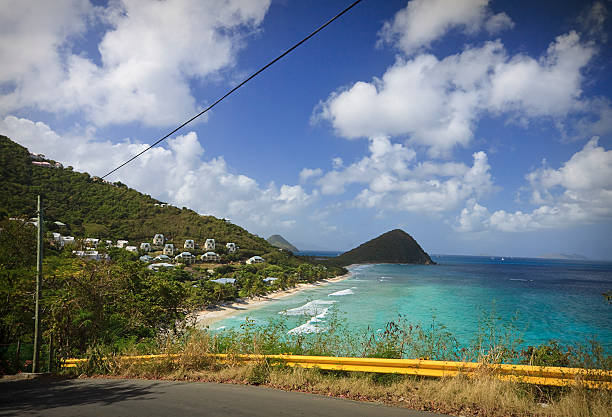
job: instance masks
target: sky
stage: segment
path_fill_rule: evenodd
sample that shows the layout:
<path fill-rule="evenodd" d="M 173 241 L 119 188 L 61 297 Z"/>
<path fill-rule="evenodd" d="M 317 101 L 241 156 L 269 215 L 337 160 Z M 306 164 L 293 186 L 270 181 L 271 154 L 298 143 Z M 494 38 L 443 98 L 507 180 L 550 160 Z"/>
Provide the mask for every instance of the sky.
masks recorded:
<path fill-rule="evenodd" d="M 193 123 L 109 177 L 160 200 L 232 221 L 263 237 L 278 233 L 301 249 L 346 250 L 396 227 L 407 231 L 431 254 L 534 256 L 546 254 L 579 254 L 594 259 L 612 259 L 612 94 L 611 1 L 364 0 L 344 16 Z M 102 176 L 206 107 L 242 80 L 351 3 L 345 0 L 179 0 L 41 1 L 3 0 L 0 23 L 0 133 L 36 152 L 92 175 Z"/>

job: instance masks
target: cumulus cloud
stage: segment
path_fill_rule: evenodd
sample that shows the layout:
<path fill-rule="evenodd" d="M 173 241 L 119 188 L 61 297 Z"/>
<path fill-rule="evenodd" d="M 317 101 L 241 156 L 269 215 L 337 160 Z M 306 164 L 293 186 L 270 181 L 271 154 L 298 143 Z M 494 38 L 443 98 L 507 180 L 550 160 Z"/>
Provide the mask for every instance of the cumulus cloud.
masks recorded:
<path fill-rule="evenodd" d="M 526 178 L 531 189 L 531 202 L 539 206 L 529 212 L 518 211 L 514 212 L 499 210 L 490 214 L 488 209 L 471 200 L 462 211 L 457 220 L 456 229 L 462 231 L 475 231 L 490 229 L 508 232 L 526 231 L 550 228 L 563 228 L 578 225 L 589 224 L 602 219 L 612 218 L 612 150 L 606 150 L 597 144 L 599 138 L 594 137 L 579 151 L 557 169 L 550 168 L 546 165 L 527 174 Z"/>
<path fill-rule="evenodd" d="M 406 135 L 412 143 L 428 146 L 431 156 L 447 156 L 454 146 L 467 146 L 473 137 L 476 124 L 485 114 L 519 116 L 528 120 L 538 117 L 562 118 L 572 111 L 589 111 L 589 101 L 582 100 L 582 71 L 596 52 L 593 46 L 581 42 L 577 32 L 570 32 L 555 39 L 538 60 L 523 54 L 509 56 L 500 40 L 487 42 L 483 46 L 466 48 L 463 52 L 440 59 L 431 54 L 422 54 L 406 60 L 401 58 L 383 74 L 382 79 L 375 78 L 370 82 L 358 82 L 351 86 L 333 93 L 315 109 L 313 121 L 326 120 L 330 122 L 338 135 L 351 139 L 381 135 L 396 136 Z"/>
<path fill-rule="evenodd" d="M 155 147 L 108 179 L 114 181 L 119 180 L 140 191 L 180 207 L 187 206 L 200 213 L 230 218 L 240 224 L 254 230 L 289 227 L 295 223 L 295 219 L 303 216 L 304 210 L 315 202 L 318 193 L 308 193 L 299 185 L 283 185 L 279 187 L 273 183 L 262 185 L 248 176 L 233 172 L 222 157 L 204 160 L 205 151 L 199 142 L 195 131 L 166 140 L 166 147 Z M 101 175 L 125 160 L 128 155 L 134 155 L 148 145 L 126 139 L 117 143 L 97 140 L 86 132 L 70 133 L 62 136 L 45 124 L 11 116 L 0 119 L 0 132 L 33 151 L 43 153 L 48 157 L 73 166 L 77 170 L 88 172 L 92 175 Z"/>
<path fill-rule="evenodd" d="M 432 42 L 442 37 L 449 31 L 455 28 L 461 28 L 467 33 L 477 33 L 484 25 L 489 33 L 495 33 L 507 28 L 511 28 L 514 24 L 508 15 L 504 13 L 493 15 L 488 6 L 489 0 L 411 0 L 405 8 L 396 13 L 392 21 L 386 22 L 380 33 L 380 40 L 394 45 L 405 53 L 409 54 L 419 50 L 428 48 Z"/>
<path fill-rule="evenodd" d="M 300 181 L 301 182 L 305 182 L 312 178 L 315 178 L 321 176 L 323 172 L 320 168 L 313 169 L 307 168 L 303 168 L 299 175 Z"/>
<path fill-rule="evenodd" d="M 386 137 L 375 137 L 370 139 L 369 155 L 354 163 L 345 167 L 338 167 L 322 176 L 316 183 L 324 195 L 337 195 L 345 192 L 348 185 L 357 184 L 365 186 L 355 197 L 351 203 L 352 206 L 376 209 L 380 211 L 400 211 L 430 213 L 439 213 L 455 209 L 469 198 L 488 194 L 494 190 L 487 157 L 484 152 L 473 153 L 473 163 L 471 167 L 461 163 L 436 163 L 431 161 L 417 162 L 415 151 L 401 144 L 393 143 Z"/>
<path fill-rule="evenodd" d="M 213 76 L 221 70 L 231 67 L 245 35 L 255 30 L 262 21 L 271 0 L 233 1 L 186 1 L 172 0 L 153 2 L 141 0 L 124 0 L 110 3 L 106 8 L 94 8 L 88 2 L 63 0 L 45 3 L 16 1 L 5 4 L 0 19 L 3 34 L 0 38 L 0 54 L 12 58 L 0 67 L 0 85 L 4 85 L 6 93 L 0 95 L 0 112 L 8 113 L 22 108 L 31 107 L 55 113 L 81 113 L 90 121 L 99 126 L 137 121 L 147 125 L 165 125 L 177 122 L 194 113 L 203 103 L 197 103 L 190 90 L 190 82 Z M 99 60 L 84 53 L 72 53 L 71 40 L 93 26 L 93 22 L 106 29 L 98 46 Z"/>

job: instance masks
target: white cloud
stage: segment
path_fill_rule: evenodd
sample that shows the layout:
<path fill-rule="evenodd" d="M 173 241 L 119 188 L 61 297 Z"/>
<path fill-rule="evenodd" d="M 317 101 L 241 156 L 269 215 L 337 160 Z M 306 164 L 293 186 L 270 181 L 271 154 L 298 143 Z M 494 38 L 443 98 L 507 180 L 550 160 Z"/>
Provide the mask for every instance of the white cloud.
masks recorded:
<path fill-rule="evenodd" d="M 318 193 L 309 194 L 299 185 L 283 185 L 279 187 L 272 183 L 262 186 L 250 177 L 233 172 L 222 157 L 203 159 L 205 152 L 198 140 L 195 131 L 166 140 L 166 147 L 153 148 L 128 166 L 108 179 L 114 181 L 119 180 L 140 191 L 163 201 L 167 201 L 179 207 L 186 206 L 202 214 L 210 214 L 224 218 L 228 217 L 237 223 L 254 230 L 285 228 L 295 224 L 294 218 L 305 216 L 305 210 L 315 202 Z M 92 175 L 103 175 L 111 168 L 145 148 L 146 144 L 132 142 L 128 139 L 118 143 L 96 140 L 85 132 L 64 135 L 60 135 L 45 124 L 11 116 L 0 119 L 0 132 L 33 151 L 72 166 L 77 170 L 88 172 Z"/>
<path fill-rule="evenodd" d="M 612 217 L 612 150 L 606 150 L 598 144 L 598 138 L 594 137 L 558 169 L 552 169 L 545 165 L 541 168 L 531 172 L 526 177 L 531 187 L 531 202 L 539 206 L 530 212 L 517 211 L 512 213 L 504 210 L 498 210 L 491 214 L 486 208 L 472 201 L 463 209 L 457 221 L 456 229 L 462 231 L 477 231 L 485 229 L 492 229 L 507 232 L 528 231 L 549 228 L 564 228 L 579 225 L 590 224 L 599 220 Z"/>
<path fill-rule="evenodd" d="M 581 43 L 577 33 L 571 32 L 555 39 L 541 58 L 537 60 L 523 54 L 509 56 L 500 41 L 487 42 L 482 47 L 469 47 L 459 54 L 451 55 L 441 60 L 432 55 L 422 54 L 407 60 L 399 58 L 385 73 L 381 79 L 376 78 L 371 82 L 358 82 L 348 88 L 334 92 L 315 109 L 313 120 L 328 120 L 339 135 L 349 139 L 378 136 L 407 136 L 412 143 L 428 146 L 431 156 L 447 156 L 455 145 L 467 146 L 473 138 L 476 123 L 486 114 L 521 117 L 528 121 L 537 117 L 562 118 L 571 112 L 588 112 L 596 109 L 589 100 L 582 100 L 583 70 L 595 53 L 595 48 L 588 44 Z"/>
<path fill-rule="evenodd" d="M 346 192 L 346 187 L 352 184 L 366 185 L 353 200 L 352 205 L 360 207 L 373 208 L 382 211 L 401 211 L 431 213 L 445 212 L 456 208 L 470 198 L 487 194 L 494 190 L 486 154 L 482 152 L 473 153 L 474 162 L 471 167 L 461 163 L 448 163 L 438 164 L 431 161 L 415 163 L 416 153 L 402 144 L 395 144 L 385 137 L 370 138 L 369 155 L 354 163 L 343 168 L 338 168 L 328 172 L 317 181 L 323 194 L 340 194 Z"/>
<path fill-rule="evenodd" d="M 321 176 L 323 172 L 320 168 L 313 169 L 307 168 L 303 168 L 299 175 L 300 182 L 305 182 L 312 178 L 315 178 Z"/>
<path fill-rule="evenodd" d="M 82 1 L 68 1 L 43 3 L 17 1 L 9 7 L 5 5 L 0 20 L 3 35 L 0 39 L 0 53 L 11 58 L 9 65 L 0 66 L 0 82 L 16 88 L 0 97 L 0 112 L 7 113 L 27 106 L 55 113 L 81 113 L 97 126 L 137 121 L 147 125 L 167 125 L 184 119 L 205 103 L 197 103 L 190 90 L 190 82 L 213 76 L 222 70 L 232 66 L 245 34 L 254 30 L 262 21 L 271 0 L 233 1 L 222 2 L 216 1 L 174 0 L 151 2 L 140 0 L 123 0 L 95 10 L 95 15 L 104 22 L 106 30 L 98 46 L 100 64 L 85 55 L 71 53 L 71 38 L 85 32 L 94 14 L 94 8 Z"/>
<path fill-rule="evenodd" d="M 477 33 L 484 25 L 491 34 L 513 26 L 513 22 L 507 14 L 503 13 L 493 15 L 489 9 L 487 0 L 411 0 L 405 8 L 396 13 L 393 20 L 385 23 L 380 33 L 381 41 L 393 44 L 407 54 L 429 47 L 432 42 L 442 37 L 449 31 L 455 28 L 461 28 L 467 33 Z"/>

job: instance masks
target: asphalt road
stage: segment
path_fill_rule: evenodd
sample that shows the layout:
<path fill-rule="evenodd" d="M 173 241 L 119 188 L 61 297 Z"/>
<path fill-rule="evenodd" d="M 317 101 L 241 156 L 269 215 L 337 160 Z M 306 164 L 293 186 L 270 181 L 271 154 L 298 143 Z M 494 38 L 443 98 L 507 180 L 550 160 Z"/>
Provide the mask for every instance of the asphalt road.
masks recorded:
<path fill-rule="evenodd" d="M 41 379 L 0 382 L 0 416 L 26 415 L 67 417 L 72 416 L 148 417 L 163 416 L 230 416 L 234 417 L 251 416 L 271 417 L 276 416 L 298 416 L 317 417 L 321 416 L 348 417 L 368 416 L 381 417 L 432 417 L 440 415 L 368 403 L 364 403 L 309 394 L 283 391 L 259 387 L 226 384 L 131 380 L 93 379 L 76 379 L 68 380 L 41 378 Z"/>

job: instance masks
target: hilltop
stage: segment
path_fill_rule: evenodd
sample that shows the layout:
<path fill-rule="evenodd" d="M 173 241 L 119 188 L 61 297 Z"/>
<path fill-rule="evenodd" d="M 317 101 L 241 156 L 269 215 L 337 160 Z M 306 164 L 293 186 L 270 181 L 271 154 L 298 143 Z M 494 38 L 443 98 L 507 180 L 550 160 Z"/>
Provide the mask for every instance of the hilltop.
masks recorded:
<path fill-rule="evenodd" d="M 45 219 L 65 223 L 59 232 L 82 237 L 93 237 L 111 239 L 124 239 L 135 242 L 150 241 L 155 233 L 162 233 L 176 244 L 188 238 L 200 241 L 207 238 L 213 238 L 220 242 L 235 242 L 247 255 L 249 250 L 261 255 L 270 252 L 279 252 L 264 239 L 250 233 L 241 227 L 213 216 L 203 216 L 190 209 L 171 206 L 130 188 L 119 182 L 109 183 L 85 173 L 76 172 L 70 167 L 64 168 L 55 161 L 45 159 L 51 166 L 35 165 L 28 149 L 12 141 L 8 137 L 0 135 L 0 176 L 2 183 L 0 190 L 0 217 L 33 217 L 36 213 L 36 197 L 39 193 L 43 200 Z M 46 225 L 48 230 L 54 231 L 59 227 L 50 222 Z"/>
<path fill-rule="evenodd" d="M 435 264 L 430 257 L 412 237 L 407 233 L 400 229 L 396 229 L 385 233 L 335 258 L 333 262 L 343 265 L 366 263 L 392 263 L 431 264 Z"/>
<path fill-rule="evenodd" d="M 297 248 L 280 235 L 276 234 L 269 237 L 268 237 L 267 241 L 272 245 L 278 248 L 279 248 L 293 252 L 299 252 L 299 249 Z"/>

